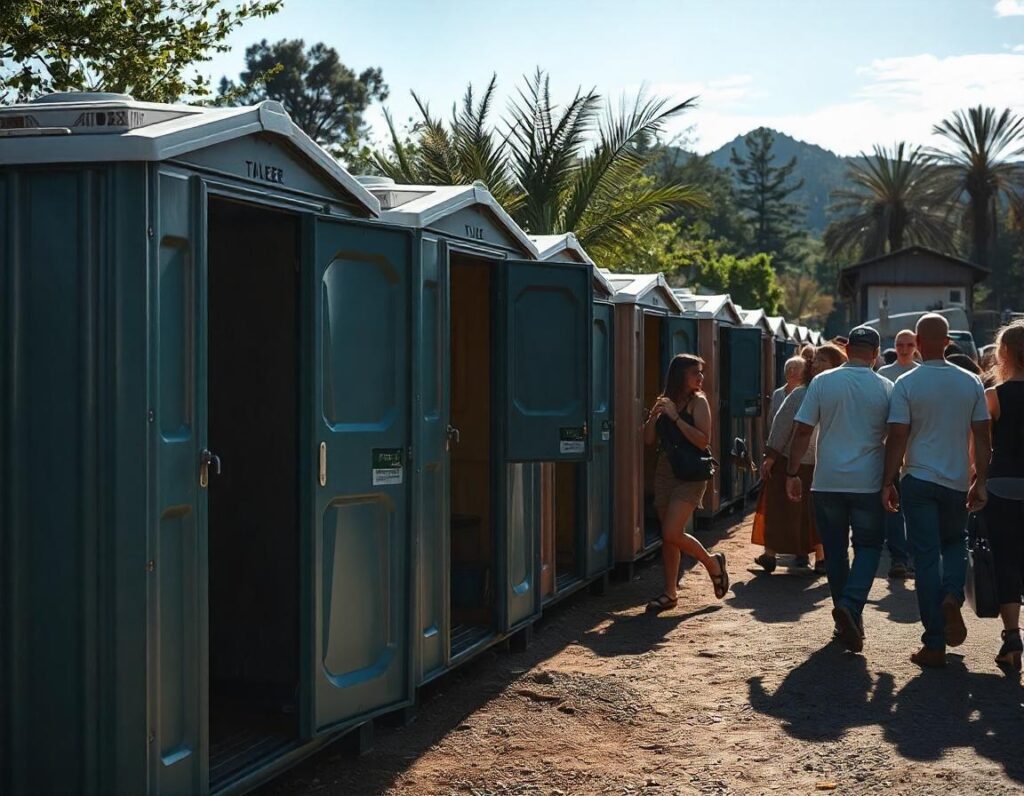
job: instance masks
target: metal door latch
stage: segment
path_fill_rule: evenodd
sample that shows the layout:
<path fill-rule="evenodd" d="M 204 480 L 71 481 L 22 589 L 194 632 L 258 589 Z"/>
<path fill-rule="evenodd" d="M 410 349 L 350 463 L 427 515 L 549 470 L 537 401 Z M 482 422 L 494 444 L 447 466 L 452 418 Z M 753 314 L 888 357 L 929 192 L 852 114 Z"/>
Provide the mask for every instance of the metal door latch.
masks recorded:
<path fill-rule="evenodd" d="M 200 454 L 200 473 L 199 480 L 201 488 L 208 488 L 210 469 L 212 467 L 215 475 L 220 475 L 222 471 L 221 459 L 209 449 L 203 449 Z"/>
<path fill-rule="evenodd" d="M 321 487 L 326 486 L 327 480 L 327 447 L 325 442 L 321 442 L 319 446 L 318 465 L 318 479 Z"/>
<path fill-rule="evenodd" d="M 460 444 L 460 430 L 449 423 L 447 426 L 446 433 L 445 450 L 451 450 L 452 446 Z"/>

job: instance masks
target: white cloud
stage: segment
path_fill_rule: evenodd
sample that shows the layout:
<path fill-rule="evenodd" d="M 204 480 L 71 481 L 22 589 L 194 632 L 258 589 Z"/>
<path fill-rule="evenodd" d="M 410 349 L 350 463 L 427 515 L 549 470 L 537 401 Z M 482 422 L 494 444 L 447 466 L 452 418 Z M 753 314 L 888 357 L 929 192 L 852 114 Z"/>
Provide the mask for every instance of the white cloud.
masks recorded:
<path fill-rule="evenodd" d="M 1013 16 L 1024 16 L 1024 0 L 998 0 L 994 8 L 996 15 L 1000 17 Z"/>
<path fill-rule="evenodd" d="M 1020 44 L 1022 45 L 1017 45 L 1012 48 L 1012 51 L 1016 53 L 1024 53 L 1024 44 Z"/>
<path fill-rule="evenodd" d="M 844 97 L 807 113 L 756 115 L 744 110 L 744 100 L 760 95 L 758 87 L 752 80 L 716 95 L 709 84 L 701 94 L 700 108 L 678 121 L 678 130 L 694 124 L 698 151 L 710 151 L 761 124 L 847 155 L 869 150 L 874 143 L 889 145 L 900 140 L 933 145 L 932 126 L 955 110 L 981 104 L 1012 108 L 1024 114 L 1024 54 L 1000 53 L 941 57 L 926 55 L 875 60 L 857 71 L 863 82 L 852 96 Z"/>

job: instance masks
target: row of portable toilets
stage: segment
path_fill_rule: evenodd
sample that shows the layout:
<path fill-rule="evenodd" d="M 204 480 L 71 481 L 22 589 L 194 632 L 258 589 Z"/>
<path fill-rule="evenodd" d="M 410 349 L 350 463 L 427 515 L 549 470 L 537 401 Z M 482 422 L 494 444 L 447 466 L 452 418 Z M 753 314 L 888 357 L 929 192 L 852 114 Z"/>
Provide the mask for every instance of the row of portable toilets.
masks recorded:
<path fill-rule="evenodd" d="M 218 110 L 142 103 L 120 95 L 69 94 L 0 110 L 0 456 L 0 682 L 0 793 L 175 794 L 243 791 L 330 740 L 414 703 L 416 689 L 504 638 L 522 641 L 545 606 L 653 552 L 660 541 L 651 503 L 653 454 L 642 445 L 641 426 L 673 354 L 697 351 L 708 364 L 705 388 L 719 411 L 713 445 L 722 466 L 704 513 L 710 517 L 749 498 L 768 400 L 786 356 L 817 335 L 719 297 L 672 290 L 661 275 L 628 275 L 597 268 L 572 235 L 529 237 L 482 186 L 409 186 L 353 177 L 295 127 L 277 103 Z"/>

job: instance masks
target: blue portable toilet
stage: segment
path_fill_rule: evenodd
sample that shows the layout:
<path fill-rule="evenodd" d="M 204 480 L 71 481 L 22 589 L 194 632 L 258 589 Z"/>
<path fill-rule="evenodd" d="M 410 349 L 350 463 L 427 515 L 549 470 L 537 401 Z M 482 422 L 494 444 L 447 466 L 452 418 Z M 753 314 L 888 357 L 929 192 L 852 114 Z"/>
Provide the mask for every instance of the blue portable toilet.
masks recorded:
<path fill-rule="evenodd" d="M 364 177 L 362 182 L 382 202 L 382 220 L 414 231 L 420 261 L 413 302 L 415 338 L 414 379 L 419 389 L 414 401 L 414 498 L 417 513 L 416 630 L 417 682 L 426 682 L 511 634 L 526 633 L 540 611 L 541 463 L 587 462 L 589 448 L 592 273 L 590 264 L 538 262 L 538 249 L 481 183 L 465 186 L 405 186 L 381 177 Z"/>
<path fill-rule="evenodd" d="M 380 202 L 294 125 L 278 103 L 227 109 L 142 103 L 122 95 L 67 94 L 0 109 L 0 367 L 2 445 L 0 507 L 3 703 L 0 790 L 5 793 L 199 794 L 244 789 L 331 738 L 413 699 L 410 653 L 411 480 L 414 235 L 377 222 Z"/>
<path fill-rule="evenodd" d="M 615 290 L 614 303 L 615 374 L 613 439 L 614 451 L 614 532 L 615 560 L 627 573 L 635 562 L 661 545 L 661 528 L 653 502 L 653 491 L 656 454 L 654 447 L 644 445 L 642 429 L 648 412 L 663 388 L 665 375 L 671 358 L 680 353 L 695 353 L 698 341 L 696 319 L 684 316 L 683 308 L 662 274 L 626 274 L 604 271 L 605 275 Z"/>
<path fill-rule="evenodd" d="M 613 303 L 614 289 L 571 232 L 559 235 L 530 236 L 539 251 L 539 259 L 545 261 L 587 264 L 591 267 L 593 299 L 592 337 L 591 414 L 589 421 L 590 458 L 585 463 L 561 462 L 542 465 L 542 500 L 541 591 L 545 604 L 553 602 L 598 579 L 600 586 L 614 564 L 612 540 L 612 432 L 614 368 Z"/>
<path fill-rule="evenodd" d="M 748 491 L 756 489 L 761 484 L 759 463 L 763 460 L 771 419 L 769 415 L 772 392 L 775 388 L 775 348 L 772 327 L 766 315 L 762 309 L 748 310 L 738 308 L 741 313 L 745 326 L 760 330 L 759 394 L 758 413 L 747 420 L 750 426 L 749 445 L 750 461 L 753 465 L 747 484 Z"/>
<path fill-rule="evenodd" d="M 786 360 L 791 357 L 789 342 L 789 337 L 786 321 L 780 316 L 768 316 L 767 320 L 771 329 L 774 346 L 774 380 L 775 388 L 785 385 L 785 378 L 784 369 Z"/>

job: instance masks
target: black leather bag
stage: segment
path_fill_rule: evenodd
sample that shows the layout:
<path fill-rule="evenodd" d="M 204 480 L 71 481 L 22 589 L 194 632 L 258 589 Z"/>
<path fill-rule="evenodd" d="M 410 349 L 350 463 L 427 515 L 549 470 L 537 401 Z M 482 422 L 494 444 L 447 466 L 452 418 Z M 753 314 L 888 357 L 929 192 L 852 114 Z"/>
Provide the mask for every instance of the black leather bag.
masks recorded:
<path fill-rule="evenodd" d="M 662 451 L 667 457 L 674 475 L 678 480 L 686 482 L 698 482 L 710 480 L 714 476 L 718 463 L 713 457 L 710 448 L 702 450 L 688 441 L 676 425 L 663 415 L 658 422 Z M 666 422 L 662 423 L 663 418 Z"/>
<path fill-rule="evenodd" d="M 966 599 L 972 609 L 979 618 L 993 618 L 999 616 L 999 603 L 994 558 L 987 534 L 984 515 L 980 513 L 971 513 L 968 520 L 968 566 L 965 584 L 965 593 Z"/>

